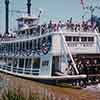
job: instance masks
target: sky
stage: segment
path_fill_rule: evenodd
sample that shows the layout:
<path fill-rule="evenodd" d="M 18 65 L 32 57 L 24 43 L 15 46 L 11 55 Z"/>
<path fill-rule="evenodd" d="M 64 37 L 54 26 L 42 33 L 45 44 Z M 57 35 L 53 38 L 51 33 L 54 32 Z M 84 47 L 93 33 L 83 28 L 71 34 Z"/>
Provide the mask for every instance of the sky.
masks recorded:
<path fill-rule="evenodd" d="M 40 9 L 44 10 L 43 11 L 41 15 L 40 22 L 41 23 L 45 23 L 52 19 L 54 21 L 62 20 L 63 22 L 71 18 L 72 16 L 73 20 L 73 21 L 78 22 L 80 22 L 82 20 L 82 16 L 85 15 L 85 18 L 89 18 L 90 14 L 90 12 L 86 10 L 84 10 L 82 9 L 82 5 L 80 4 L 80 0 L 31 0 L 32 2 L 32 15 L 37 16 L 38 16 L 39 10 Z M 28 0 L 10 0 L 10 11 L 13 10 L 27 11 L 26 5 L 27 1 Z M 5 3 L 4 5 L 5 0 L 0 0 L 0 32 L 4 32 L 5 26 Z M 10 27 L 8 28 L 13 29 L 15 29 L 17 24 L 16 22 L 16 18 L 17 18 L 22 15 L 23 15 L 25 14 L 21 13 L 10 12 L 10 16 L 9 19 Z M 88 6 L 93 5 L 93 7 L 98 6 L 99 8 L 100 4 L 100 0 L 83 0 L 85 5 Z M 100 16 L 100 9 L 95 9 L 95 10 L 94 14 L 98 16 Z"/>

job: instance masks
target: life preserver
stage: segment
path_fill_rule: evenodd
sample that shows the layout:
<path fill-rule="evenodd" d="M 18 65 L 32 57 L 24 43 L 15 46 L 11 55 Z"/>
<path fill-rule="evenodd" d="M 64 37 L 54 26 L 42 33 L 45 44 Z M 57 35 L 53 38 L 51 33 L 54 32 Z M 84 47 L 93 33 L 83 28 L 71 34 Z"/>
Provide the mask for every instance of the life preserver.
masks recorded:
<path fill-rule="evenodd" d="M 47 47 L 43 47 L 42 50 L 43 54 L 47 54 L 49 50 L 48 49 Z"/>
<path fill-rule="evenodd" d="M 43 43 L 42 46 L 42 50 L 43 54 L 47 54 L 49 51 L 51 47 L 51 45 L 50 41 L 47 41 Z"/>

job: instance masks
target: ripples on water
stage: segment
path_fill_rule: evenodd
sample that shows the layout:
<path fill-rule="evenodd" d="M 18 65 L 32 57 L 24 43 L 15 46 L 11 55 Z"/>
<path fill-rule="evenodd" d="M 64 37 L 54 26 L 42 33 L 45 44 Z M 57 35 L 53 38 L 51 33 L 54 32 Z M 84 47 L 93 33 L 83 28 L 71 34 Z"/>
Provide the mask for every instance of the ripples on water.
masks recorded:
<path fill-rule="evenodd" d="M 86 86 L 88 87 L 84 89 L 87 90 L 95 92 L 100 92 L 100 84 L 96 84 L 97 85 Z"/>

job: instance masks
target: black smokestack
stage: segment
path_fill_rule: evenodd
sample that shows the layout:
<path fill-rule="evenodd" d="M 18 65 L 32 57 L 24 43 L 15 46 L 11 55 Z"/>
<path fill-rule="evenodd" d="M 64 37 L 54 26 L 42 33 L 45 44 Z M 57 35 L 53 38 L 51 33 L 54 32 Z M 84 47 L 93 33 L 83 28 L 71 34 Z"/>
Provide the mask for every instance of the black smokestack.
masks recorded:
<path fill-rule="evenodd" d="M 29 17 L 31 14 L 31 0 L 27 0 L 27 11 Z"/>
<path fill-rule="evenodd" d="M 5 0 L 5 34 L 9 34 L 9 30 L 8 32 L 9 28 L 9 0 Z"/>

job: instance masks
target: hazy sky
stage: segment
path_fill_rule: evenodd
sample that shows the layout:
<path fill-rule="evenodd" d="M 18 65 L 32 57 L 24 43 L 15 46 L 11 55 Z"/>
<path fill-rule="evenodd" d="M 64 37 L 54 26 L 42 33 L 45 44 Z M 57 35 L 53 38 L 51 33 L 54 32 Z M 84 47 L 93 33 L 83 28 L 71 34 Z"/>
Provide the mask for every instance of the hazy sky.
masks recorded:
<path fill-rule="evenodd" d="M 88 15 L 89 17 L 89 14 L 84 12 L 81 5 L 80 4 L 80 0 L 32 0 L 32 14 L 36 16 L 37 16 L 39 12 L 39 8 L 43 9 L 43 12 L 41 16 L 41 22 L 43 23 L 48 22 L 50 19 L 58 21 L 56 20 L 60 20 L 59 19 L 63 21 L 65 20 L 65 21 L 71 17 L 73 17 L 74 22 L 75 21 L 79 21 L 78 22 L 81 20 L 81 16 L 86 15 L 86 19 Z M 26 11 L 26 4 L 27 0 L 10 0 L 10 10 L 17 10 Z M 0 0 L 0 32 L 3 32 L 4 31 L 5 21 L 4 17 L 5 13 L 5 6 L 4 4 L 5 0 Z M 18 16 L 23 15 L 22 13 L 18 14 L 19 13 L 13 13 L 15 12 L 11 13 L 10 11 L 10 28 L 14 28 L 16 25 L 16 20 L 15 20 Z M 100 6 L 100 0 L 82 0 L 84 1 L 86 5 L 91 5 L 92 3 L 95 7 L 96 4 L 96 6 Z M 100 16 L 100 10 L 96 10 L 95 13 L 96 15 Z"/>

